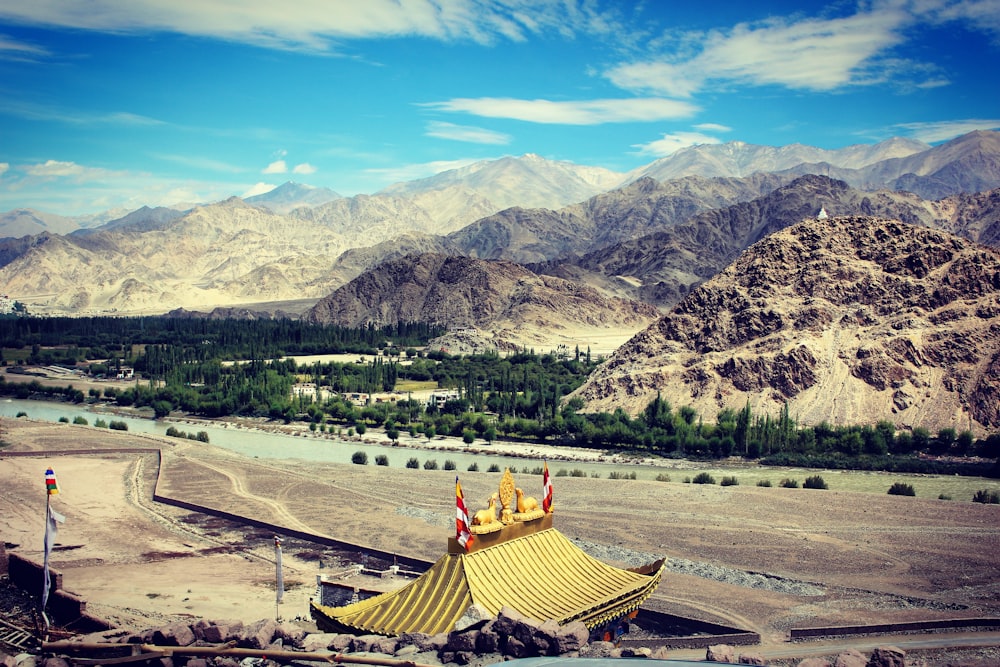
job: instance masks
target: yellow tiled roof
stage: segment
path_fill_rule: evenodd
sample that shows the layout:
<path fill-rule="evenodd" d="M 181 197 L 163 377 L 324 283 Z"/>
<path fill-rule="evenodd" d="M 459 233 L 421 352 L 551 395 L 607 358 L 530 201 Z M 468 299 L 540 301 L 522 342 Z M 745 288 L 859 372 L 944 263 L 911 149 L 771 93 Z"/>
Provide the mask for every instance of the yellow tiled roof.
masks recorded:
<path fill-rule="evenodd" d="M 471 553 L 448 553 L 420 577 L 403 588 L 341 607 L 328 607 L 313 603 L 313 614 L 320 628 L 333 631 L 352 630 L 388 635 L 416 632 L 431 634 L 450 631 L 471 603 L 477 603 L 495 615 L 506 605 L 537 621 L 556 620 L 560 625 L 579 619 L 592 628 L 637 609 L 659 584 L 663 561 L 648 566 L 643 573 L 613 567 L 589 556 L 556 530 L 550 529 L 509 540 Z"/>

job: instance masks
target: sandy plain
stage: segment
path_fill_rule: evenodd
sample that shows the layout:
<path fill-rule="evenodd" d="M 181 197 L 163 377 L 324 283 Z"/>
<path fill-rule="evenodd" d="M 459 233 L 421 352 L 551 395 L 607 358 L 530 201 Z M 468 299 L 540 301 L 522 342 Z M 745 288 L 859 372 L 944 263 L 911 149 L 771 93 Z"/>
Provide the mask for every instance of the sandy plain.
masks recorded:
<path fill-rule="evenodd" d="M 109 448 L 156 447 L 162 451 L 159 494 L 401 555 L 433 561 L 443 553 L 454 530 L 454 472 L 247 458 L 202 443 L 74 425 L 3 419 L 3 440 L 10 444 L 0 452 L 0 536 L 9 551 L 41 561 L 45 501 L 43 474 L 48 465 L 57 470 L 61 491 L 52 504 L 66 516 L 51 563 L 64 575 L 64 588 L 87 599 L 89 612 L 128 627 L 150 627 L 181 618 L 243 619 L 307 616 L 307 601 L 315 592 L 317 575 L 337 573 L 348 564 L 308 543 L 286 542 L 282 566 L 286 588 L 283 604 L 275 605 L 273 536 L 261 530 L 233 525 L 151 501 L 158 465 L 154 454 L 108 452 Z M 647 606 L 678 614 L 716 621 L 759 632 L 766 642 L 784 642 L 790 627 L 999 615 L 1000 611 L 1000 507 L 962 502 L 818 490 L 720 486 L 555 476 L 556 528 L 621 565 L 667 556 L 674 565 Z M 461 472 L 464 493 L 472 508 L 480 507 L 499 484 L 499 473 Z M 541 477 L 515 473 L 516 482 L 532 495 L 541 495 Z M 32 457 L 6 457 L 5 452 L 35 452 Z M 93 454 L 62 453 L 83 448 Z"/>

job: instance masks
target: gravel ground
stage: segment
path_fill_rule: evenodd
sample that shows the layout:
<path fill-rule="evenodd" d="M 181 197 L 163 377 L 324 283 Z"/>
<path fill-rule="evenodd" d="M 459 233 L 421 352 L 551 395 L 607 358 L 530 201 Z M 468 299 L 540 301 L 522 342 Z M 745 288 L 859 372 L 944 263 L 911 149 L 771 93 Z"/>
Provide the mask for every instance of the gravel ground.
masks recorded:
<path fill-rule="evenodd" d="M 650 604 L 653 608 L 757 631 L 769 641 L 784 641 L 789 627 L 901 621 L 1000 614 L 1000 507 L 837 491 L 701 485 L 556 476 L 556 527 L 594 557 L 613 564 L 636 567 L 666 556 L 669 567 Z M 454 472 L 239 457 L 213 447 L 172 439 L 163 442 L 164 460 L 160 494 L 327 535 L 375 549 L 432 561 L 441 556 L 454 529 Z M 228 601 L 248 607 L 248 591 L 267 609 L 273 566 L 251 553 L 240 557 L 245 545 L 236 537 L 180 521 L 184 512 L 152 502 L 135 510 L 135 490 L 151 495 L 155 463 L 150 457 L 137 469 L 128 455 L 106 455 L 107 463 L 85 458 L 57 462 L 69 488 L 74 467 L 80 476 L 105 474 L 103 490 L 81 487 L 61 501 L 77 503 L 65 531 L 67 540 L 74 530 L 85 547 L 66 555 L 61 565 L 69 587 L 78 588 L 97 608 L 110 593 L 122 594 L 120 606 L 186 610 L 195 605 Z M 151 446 L 152 438 L 61 425 L 13 423 L 7 436 L 21 448 L 48 450 L 74 446 Z M 36 502 L 37 480 L 3 479 L 10 464 L 0 461 L 0 518 L 0 530 L 23 523 L 31 540 L 37 528 L 37 512 L 25 513 L 25 503 Z M 464 472 L 461 481 L 471 509 L 479 509 L 499 481 L 498 473 Z M 303 598 L 311 593 L 317 563 L 288 558 L 285 567 L 296 567 Z M 142 585 L 124 602 L 125 591 L 110 590 L 125 567 Z M 173 592 L 166 572 L 206 578 Z M 534 496 L 540 491 L 541 476 L 517 474 L 514 480 Z M 132 538 L 126 545 L 109 532 L 112 523 L 126 520 Z M 148 553 L 186 552 L 174 561 L 149 562 Z M 220 580 L 232 587 L 213 596 L 206 590 Z M 108 518 L 101 503 L 123 502 Z M 232 553 L 207 554 L 227 544 Z"/>

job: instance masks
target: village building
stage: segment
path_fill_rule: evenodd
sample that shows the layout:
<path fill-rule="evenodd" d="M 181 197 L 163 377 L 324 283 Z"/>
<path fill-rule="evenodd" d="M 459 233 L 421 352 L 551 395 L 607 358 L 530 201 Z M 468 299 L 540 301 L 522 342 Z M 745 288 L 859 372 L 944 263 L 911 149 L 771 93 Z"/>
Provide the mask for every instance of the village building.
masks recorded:
<path fill-rule="evenodd" d="M 315 402 L 321 403 L 331 398 L 335 393 L 322 387 L 317 387 L 315 383 L 297 383 L 291 386 L 291 392 L 292 398 L 305 398 Z"/>
<path fill-rule="evenodd" d="M 437 391 L 431 393 L 428 399 L 428 405 L 432 405 L 439 410 L 443 409 L 446 403 L 451 400 L 459 400 L 461 397 L 459 392 L 452 388 L 451 390 Z"/>

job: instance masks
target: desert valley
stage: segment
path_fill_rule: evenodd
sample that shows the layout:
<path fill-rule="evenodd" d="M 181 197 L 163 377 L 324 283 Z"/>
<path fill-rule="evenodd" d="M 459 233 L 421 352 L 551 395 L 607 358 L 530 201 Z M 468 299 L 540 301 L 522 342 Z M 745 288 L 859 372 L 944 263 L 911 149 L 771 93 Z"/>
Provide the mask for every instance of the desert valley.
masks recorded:
<path fill-rule="evenodd" d="M 442 329 L 426 350 L 497 355 L 594 352 L 602 361 L 563 401 L 588 414 L 620 412 L 639 420 L 653 401 L 662 401 L 711 423 L 720 413 L 789 414 L 803 427 L 888 424 L 894 432 L 963 433 L 980 443 L 1000 432 L 1000 132 L 976 131 L 935 147 L 901 139 L 829 152 L 798 145 L 775 148 L 737 143 L 691 147 L 628 174 L 525 156 L 481 163 L 352 198 L 289 183 L 267 194 L 176 209 L 146 207 L 113 219 L 72 220 L 25 209 L 0 215 L 0 285 L 28 317 L 282 321 L 356 329 L 423 323 Z M 653 608 L 754 630 L 771 649 L 783 643 L 790 627 L 1000 616 L 998 505 L 829 490 L 683 484 L 701 462 L 630 457 L 623 451 L 584 454 L 490 438 L 481 467 L 461 474 L 480 506 L 496 476 L 485 471 L 492 452 L 517 451 L 533 469 L 544 459 L 622 456 L 622 468 L 663 466 L 664 481 L 580 475 L 558 477 L 559 529 L 619 564 L 661 555 L 676 563 L 651 601 Z M 127 625 L 174 620 L 182 615 L 259 616 L 273 611 L 265 540 L 151 501 L 155 481 L 164 495 L 426 561 L 438 557 L 454 527 L 454 472 L 239 456 L 210 444 L 33 420 L 4 418 L 0 468 L 0 535 L 9 550 L 37 557 L 34 532 L 44 498 L 35 492 L 34 468 L 54 465 L 66 479 L 66 543 L 54 563 L 94 612 Z M 289 558 L 290 602 L 304 608 L 319 570 L 308 546 L 297 543 Z M 334 436 L 292 412 L 298 435 L 341 450 L 363 440 L 364 430 Z M 422 439 L 411 430 L 408 446 L 470 449 L 459 437 Z M 370 430 L 367 441 L 389 448 L 401 446 L 390 426 Z M 733 476 L 759 469 L 754 461 L 733 460 Z M 165 418 L 185 421 L 180 405 L 167 405 Z M 160 448 L 160 470 L 148 453 L 118 450 Z M 703 576 L 706 570 L 735 572 L 731 580 Z M 995 479 L 980 479 L 987 491 L 1000 488 Z"/>

